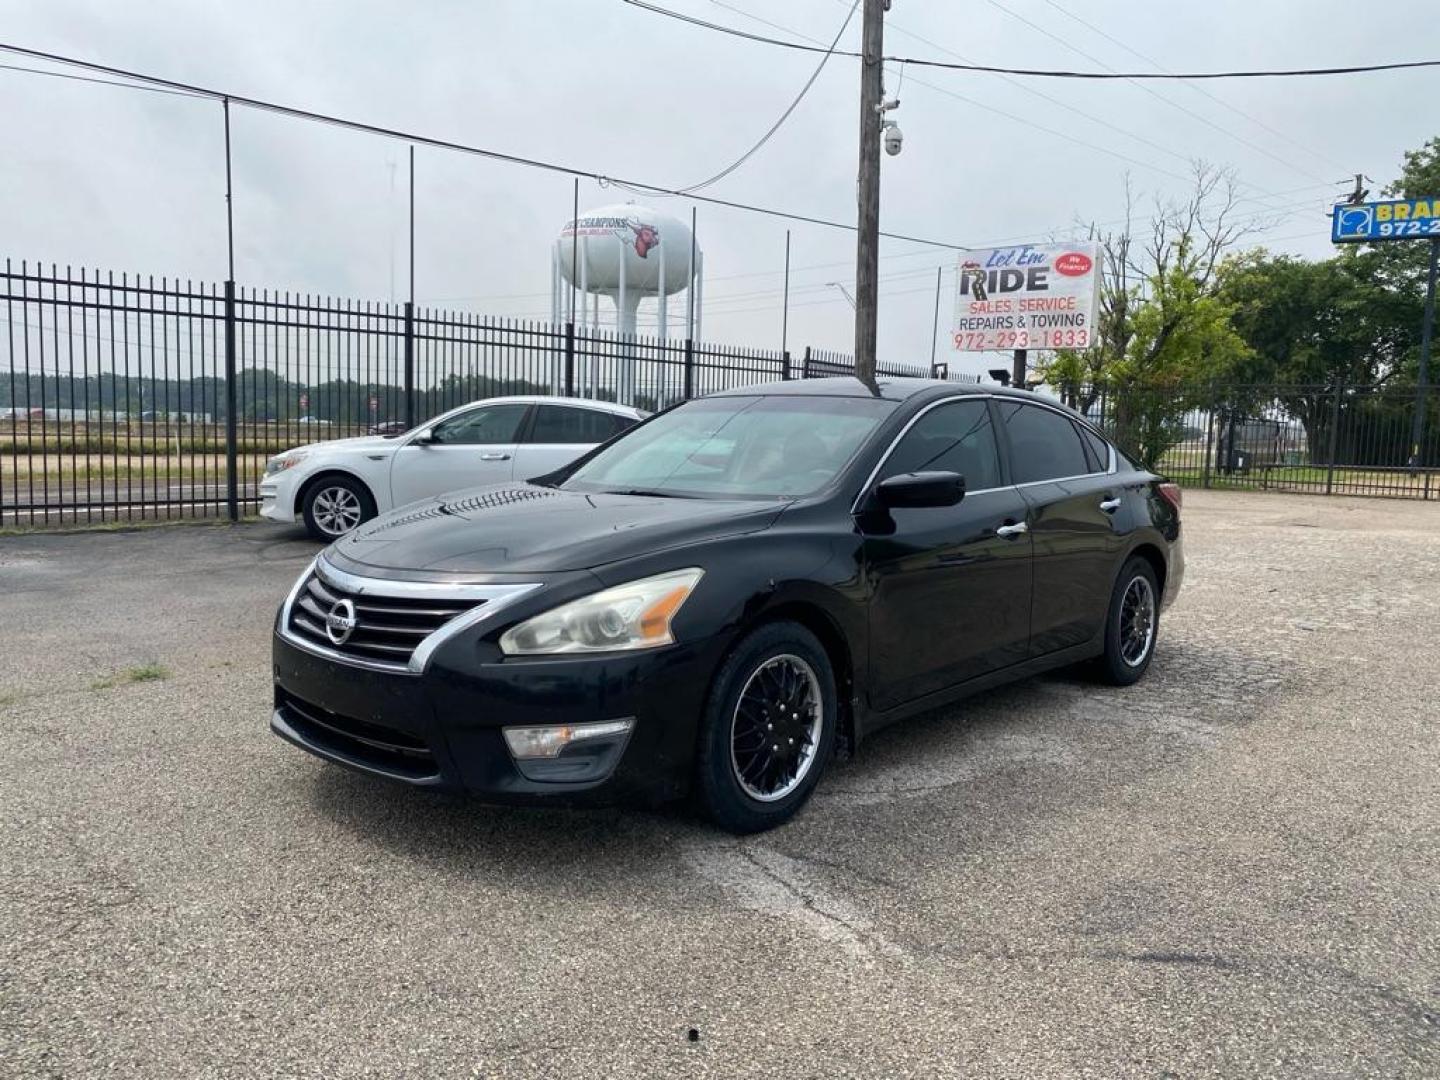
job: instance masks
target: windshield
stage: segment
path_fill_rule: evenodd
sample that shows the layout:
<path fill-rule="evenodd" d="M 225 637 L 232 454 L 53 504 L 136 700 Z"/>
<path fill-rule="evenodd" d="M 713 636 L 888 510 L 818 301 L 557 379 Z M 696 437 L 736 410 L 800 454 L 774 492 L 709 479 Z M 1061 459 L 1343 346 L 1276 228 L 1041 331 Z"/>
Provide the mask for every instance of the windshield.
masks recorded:
<path fill-rule="evenodd" d="M 631 432 L 576 469 L 560 487 L 585 492 L 629 492 L 699 498 L 791 498 L 811 494 L 829 485 L 894 406 L 893 402 L 867 398 L 779 395 L 710 397 L 686 403 Z"/>

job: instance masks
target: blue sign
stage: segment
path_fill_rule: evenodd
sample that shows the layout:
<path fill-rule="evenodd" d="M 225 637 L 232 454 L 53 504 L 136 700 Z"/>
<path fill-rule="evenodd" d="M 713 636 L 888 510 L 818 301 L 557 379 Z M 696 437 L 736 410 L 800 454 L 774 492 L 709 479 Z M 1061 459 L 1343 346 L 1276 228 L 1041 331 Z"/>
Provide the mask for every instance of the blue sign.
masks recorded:
<path fill-rule="evenodd" d="M 1427 198 L 1355 204 L 1341 204 L 1334 207 L 1332 222 L 1332 242 L 1339 243 L 1373 242 L 1408 239 L 1440 239 L 1440 196 Z"/>

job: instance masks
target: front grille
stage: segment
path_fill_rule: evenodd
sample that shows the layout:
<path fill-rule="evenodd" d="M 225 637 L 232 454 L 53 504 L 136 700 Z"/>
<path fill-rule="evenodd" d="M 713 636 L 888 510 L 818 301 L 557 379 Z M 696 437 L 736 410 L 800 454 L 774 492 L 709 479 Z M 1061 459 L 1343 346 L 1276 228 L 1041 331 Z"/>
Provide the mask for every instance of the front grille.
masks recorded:
<path fill-rule="evenodd" d="M 287 722 L 309 742 L 320 748 L 340 753 L 361 763 L 418 780 L 438 775 L 439 769 L 434 754 L 426 743 L 416 736 L 384 725 L 338 714 L 309 703 L 277 689 L 277 707 Z"/>
<path fill-rule="evenodd" d="M 455 617 L 480 605 L 481 600 L 425 597 L 388 597 L 367 592 L 349 592 L 322 578 L 318 572 L 312 572 L 296 595 L 289 613 L 287 631 L 296 639 L 357 660 L 405 670 L 416 648 L 423 640 Z M 356 626 L 345 641 L 337 643 L 326 632 L 327 618 L 338 603 L 347 599 L 354 607 Z"/>

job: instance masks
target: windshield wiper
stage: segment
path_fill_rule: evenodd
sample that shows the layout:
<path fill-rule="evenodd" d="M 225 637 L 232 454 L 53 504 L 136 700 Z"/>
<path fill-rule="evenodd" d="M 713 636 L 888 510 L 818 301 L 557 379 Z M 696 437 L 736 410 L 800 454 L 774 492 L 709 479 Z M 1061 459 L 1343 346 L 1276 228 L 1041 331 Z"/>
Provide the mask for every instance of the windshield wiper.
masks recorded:
<path fill-rule="evenodd" d="M 632 496 L 689 499 L 697 498 L 697 496 L 662 490 L 654 489 L 633 488 L 620 490 L 609 490 L 604 493 L 617 495 Z"/>

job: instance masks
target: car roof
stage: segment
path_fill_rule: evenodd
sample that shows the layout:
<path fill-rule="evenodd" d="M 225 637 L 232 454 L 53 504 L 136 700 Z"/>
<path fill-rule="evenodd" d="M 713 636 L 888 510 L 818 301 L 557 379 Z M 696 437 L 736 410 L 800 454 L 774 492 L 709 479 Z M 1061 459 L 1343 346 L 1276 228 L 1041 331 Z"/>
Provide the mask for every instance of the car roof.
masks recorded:
<path fill-rule="evenodd" d="M 1013 398 L 1024 401 L 1036 401 L 1072 412 L 1059 401 L 1038 395 L 1034 391 L 1017 389 L 994 383 L 965 383 L 935 379 L 879 376 L 876 380 L 878 396 L 884 400 L 905 401 L 927 392 L 947 389 L 956 394 L 979 393 Z M 806 396 L 873 397 L 877 395 L 860 380 L 852 376 L 841 376 L 772 382 L 719 391 L 709 396 Z"/>
<path fill-rule="evenodd" d="M 633 407 L 613 402 L 602 400 L 552 395 L 509 395 L 479 399 L 469 402 L 459 408 L 500 403 L 541 403 L 571 406 L 591 409 L 630 416 L 644 416 L 643 411 Z"/>

